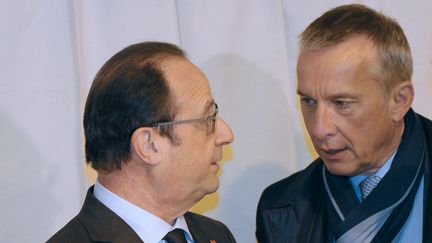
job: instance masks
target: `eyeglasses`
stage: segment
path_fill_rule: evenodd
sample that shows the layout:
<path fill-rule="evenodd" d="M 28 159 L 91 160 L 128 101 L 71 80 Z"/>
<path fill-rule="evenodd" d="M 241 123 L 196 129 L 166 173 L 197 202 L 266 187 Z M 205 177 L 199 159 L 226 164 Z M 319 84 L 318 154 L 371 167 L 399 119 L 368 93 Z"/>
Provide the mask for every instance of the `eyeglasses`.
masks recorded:
<path fill-rule="evenodd" d="M 191 123 L 196 123 L 207 122 L 207 131 L 209 134 L 214 133 L 216 120 L 218 113 L 218 105 L 215 103 L 213 103 L 212 108 L 214 110 L 212 115 L 206 117 L 200 118 L 191 119 L 181 120 L 166 122 L 155 123 L 150 126 L 155 127 L 156 127 L 172 125 L 177 125 Z"/>

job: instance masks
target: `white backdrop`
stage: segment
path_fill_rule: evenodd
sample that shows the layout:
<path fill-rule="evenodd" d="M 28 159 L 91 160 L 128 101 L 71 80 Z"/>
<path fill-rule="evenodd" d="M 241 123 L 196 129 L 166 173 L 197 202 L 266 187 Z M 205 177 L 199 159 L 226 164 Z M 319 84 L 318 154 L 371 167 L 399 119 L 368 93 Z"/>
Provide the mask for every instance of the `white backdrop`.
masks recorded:
<path fill-rule="evenodd" d="M 297 53 L 297 36 L 314 19 L 330 8 L 341 4 L 353 2 L 364 3 L 397 19 L 404 29 L 411 44 L 414 58 L 415 110 L 432 119 L 432 110 L 429 98 L 432 93 L 432 2 L 425 0 L 408 1 L 400 0 L 351 1 L 271 0 L 122 0 L 0 0 L 0 218 L 0 242 L 43 242 L 79 211 L 87 187 L 95 180 L 95 174 L 84 165 L 81 121 L 83 104 L 93 77 L 102 64 L 117 51 L 133 43 L 146 40 L 172 41 L 184 48 L 193 62 L 205 71 L 210 81 L 215 98 L 220 106 L 222 116 L 233 128 L 236 138 L 235 142 L 225 150 L 225 158 L 220 176 L 221 186 L 219 192 L 203 199 L 193 210 L 223 221 L 230 227 L 239 243 L 254 242 L 255 211 L 259 195 L 266 186 L 303 168 L 311 161 L 314 155 L 307 143 L 295 94 L 295 65 Z"/>

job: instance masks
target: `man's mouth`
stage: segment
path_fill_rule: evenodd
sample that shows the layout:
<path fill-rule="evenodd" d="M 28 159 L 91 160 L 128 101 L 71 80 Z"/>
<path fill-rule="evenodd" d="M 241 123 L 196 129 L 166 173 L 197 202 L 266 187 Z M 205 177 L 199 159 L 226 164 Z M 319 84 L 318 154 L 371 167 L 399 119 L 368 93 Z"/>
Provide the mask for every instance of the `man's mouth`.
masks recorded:
<path fill-rule="evenodd" d="M 319 155 L 328 159 L 336 159 L 338 155 L 348 149 L 345 147 L 343 148 L 333 148 L 325 149 L 321 148 L 319 149 L 323 152 Z"/>
<path fill-rule="evenodd" d="M 339 149 L 329 149 L 325 150 L 323 149 L 324 152 L 329 154 L 332 155 L 336 154 L 345 150 L 347 148 L 343 148 Z"/>

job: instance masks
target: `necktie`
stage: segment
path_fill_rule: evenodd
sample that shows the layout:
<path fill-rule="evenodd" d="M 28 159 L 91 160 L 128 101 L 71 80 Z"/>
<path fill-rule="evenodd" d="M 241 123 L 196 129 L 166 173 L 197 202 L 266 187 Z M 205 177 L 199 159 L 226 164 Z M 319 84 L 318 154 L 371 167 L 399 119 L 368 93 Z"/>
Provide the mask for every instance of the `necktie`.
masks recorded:
<path fill-rule="evenodd" d="M 381 179 L 381 177 L 374 175 L 372 175 L 363 180 L 360 184 L 360 188 L 362 199 L 363 200 L 365 200 L 371 192 L 378 184 Z"/>
<path fill-rule="evenodd" d="M 187 243 L 186 238 L 185 240 L 184 231 L 181 229 L 177 228 L 172 231 L 168 232 L 164 237 L 163 240 L 164 240 L 168 243 Z"/>

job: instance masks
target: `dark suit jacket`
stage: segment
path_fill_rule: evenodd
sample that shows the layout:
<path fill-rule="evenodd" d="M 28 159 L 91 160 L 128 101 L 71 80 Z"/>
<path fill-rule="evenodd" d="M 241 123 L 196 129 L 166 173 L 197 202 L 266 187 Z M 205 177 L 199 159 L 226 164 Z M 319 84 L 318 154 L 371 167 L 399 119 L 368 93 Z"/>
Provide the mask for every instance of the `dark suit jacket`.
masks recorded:
<path fill-rule="evenodd" d="M 118 216 L 94 197 L 93 192 L 93 186 L 88 190 L 84 204 L 79 214 L 75 217 L 46 242 L 51 243 L 75 243 L 98 242 L 129 243 L 141 243 L 143 242 L 130 226 Z M 230 231 L 223 223 L 195 213 L 189 212 L 184 215 L 191 234 L 196 243 L 209 243 L 213 240 L 218 243 L 235 243 L 235 239 Z"/>

